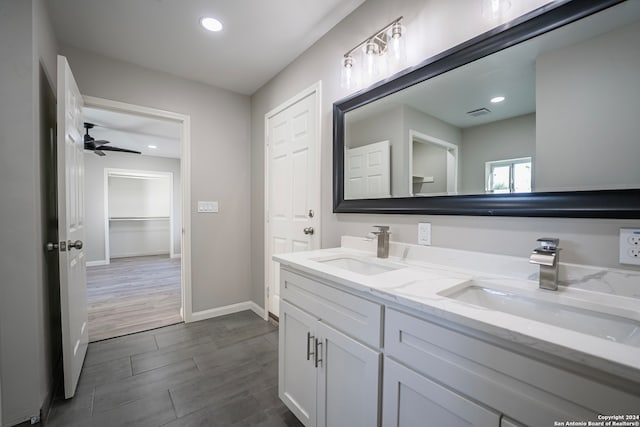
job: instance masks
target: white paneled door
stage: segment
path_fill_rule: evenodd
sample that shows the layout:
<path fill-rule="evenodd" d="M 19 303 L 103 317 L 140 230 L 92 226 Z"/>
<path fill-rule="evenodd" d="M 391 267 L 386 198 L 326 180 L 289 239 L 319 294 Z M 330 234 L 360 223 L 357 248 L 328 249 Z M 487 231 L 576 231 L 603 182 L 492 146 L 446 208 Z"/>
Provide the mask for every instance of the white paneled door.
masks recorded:
<path fill-rule="evenodd" d="M 345 150 L 346 167 L 345 170 L 345 199 L 380 198 L 385 198 L 390 197 L 391 193 L 390 181 L 390 145 L 389 141 L 379 142 Z"/>
<path fill-rule="evenodd" d="M 57 115 L 58 130 L 57 145 L 58 200 L 58 220 L 59 240 L 58 245 L 60 269 L 60 284 L 64 385 L 65 399 L 74 395 L 88 346 L 86 274 L 84 242 L 85 229 L 84 212 L 84 154 L 82 106 L 83 100 L 65 57 L 58 56 Z"/>
<path fill-rule="evenodd" d="M 320 191 L 319 148 L 317 102 L 319 95 L 318 85 L 305 95 L 266 116 L 267 141 L 266 230 L 267 296 L 269 313 L 279 316 L 279 265 L 270 258 L 274 254 L 315 249 L 320 247 L 319 225 Z"/>

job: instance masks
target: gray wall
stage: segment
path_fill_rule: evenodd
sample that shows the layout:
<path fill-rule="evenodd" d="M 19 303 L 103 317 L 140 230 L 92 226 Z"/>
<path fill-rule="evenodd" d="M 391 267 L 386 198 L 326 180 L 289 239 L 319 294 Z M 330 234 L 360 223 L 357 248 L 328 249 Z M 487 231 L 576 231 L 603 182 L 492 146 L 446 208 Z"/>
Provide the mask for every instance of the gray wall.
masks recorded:
<path fill-rule="evenodd" d="M 395 195 L 403 189 L 403 184 L 407 182 L 404 178 L 404 159 L 406 150 L 402 135 L 402 110 L 399 106 L 373 115 L 364 119 L 353 122 L 348 122 L 345 127 L 346 141 L 349 141 L 348 147 L 353 148 L 387 140 L 390 142 L 391 195 Z"/>
<path fill-rule="evenodd" d="M 169 172 L 173 172 L 173 205 L 174 225 L 173 229 L 174 243 L 174 252 L 180 255 L 181 227 L 181 191 L 180 160 L 162 157 L 144 156 L 113 152 L 109 152 L 107 156 L 99 157 L 91 153 L 85 153 L 85 181 L 87 190 L 85 195 L 86 205 L 86 237 L 87 261 L 98 261 L 105 260 L 104 245 L 104 169 L 108 168 Z"/>
<path fill-rule="evenodd" d="M 536 150 L 536 114 L 530 114 L 463 129 L 462 134 L 462 144 L 460 149 L 461 165 L 461 182 L 460 191 L 464 194 L 481 194 L 485 192 L 485 162 L 489 161 L 502 160 L 525 157 L 534 157 Z M 533 169 L 534 176 L 537 170 Z"/>
<path fill-rule="evenodd" d="M 536 60 L 537 140 L 535 182 L 538 191 L 572 189 L 638 188 L 640 181 L 640 168 L 636 167 L 640 155 L 638 110 L 640 112 L 640 79 L 637 72 L 640 67 L 640 24 L 636 23 L 572 46 L 543 54 Z"/>
<path fill-rule="evenodd" d="M 413 175 L 428 177 L 433 177 L 433 182 L 425 182 L 421 184 L 414 184 L 415 193 L 446 193 L 447 189 L 447 148 L 429 143 L 413 143 Z"/>
<path fill-rule="evenodd" d="M 48 360 L 49 346 L 47 329 L 48 313 L 46 300 L 45 259 L 43 250 L 44 222 L 40 169 L 40 91 L 39 80 L 40 66 L 44 67 L 54 89 L 56 74 L 56 43 L 48 21 L 48 16 L 41 0 L 9 0 L 0 2 L 0 119 L 0 195 L 2 202 L 0 209 L 0 241 L 2 245 L 0 260 L 2 283 L 0 291 L 0 368 L 2 403 L 2 424 L 12 425 L 37 415 L 51 388 L 51 367 Z"/>
<path fill-rule="evenodd" d="M 127 63 L 110 59 L 63 45 L 61 51 L 68 59 L 82 94 L 186 114 L 191 117 L 191 225 L 192 303 L 194 312 L 220 307 L 250 300 L 250 238 L 248 225 L 250 220 L 250 186 L 248 166 L 250 161 L 250 102 L 249 97 L 225 90 L 187 80 Z M 197 214 L 197 200 L 219 200 L 220 212 L 216 214 Z"/>
<path fill-rule="evenodd" d="M 460 129 L 446 122 L 408 106 L 403 105 L 403 136 L 407 144 L 411 143 L 409 136 L 411 130 L 417 131 L 432 137 L 440 139 L 458 146 L 461 142 L 461 133 Z M 446 155 L 443 151 L 441 154 L 445 162 L 444 178 L 432 184 L 423 184 L 422 188 L 414 187 L 414 190 L 425 193 L 428 192 L 446 192 Z M 404 184 L 402 192 L 393 194 L 397 197 L 408 197 L 408 185 Z M 408 166 L 403 169 L 403 183 L 409 183 L 409 173 Z M 407 151 L 404 165 L 407 165 L 410 160 Z"/>
<path fill-rule="evenodd" d="M 379 27 L 402 15 L 406 19 L 408 56 L 412 64 L 441 52 L 489 29 L 493 24 L 481 19 L 479 8 L 470 7 L 467 1 L 425 0 L 368 0 L 251 97 L 252 140 L 251 177 L 252 210 L 251 221 L 252 242 L 251 249 L 253 279 L 252 298 L 259 306 L 264 304 L 264 114 L 320 79 L 322 83 L 321 159 L 322 163 L 322 247 L 339 246 L 341 234 L 366 235 L 376 223 L 389 224 L 393 233 L 393 240 L 416 243 L 417 239 L 417 222 L 432 222 L 432 243 L 437 246 L 465 249 L 522 256 L 527 256 L 535 244 L 536 238 L 545 235 L 557 235 L 561 240 L 563 261 L 618 267 L 618 228 L 624 226 L 640 226 L 639 220 L 625 221 L 589 219 L 547 219 L 429 216 L 332 214 L 332 104 L 349 94 L 339 84 L 340 72 L 337 60 L 355 44 L 367 37 Z M 543 0 L 514 2 L 504 18 L 506 22 L 547 2 Z"/>

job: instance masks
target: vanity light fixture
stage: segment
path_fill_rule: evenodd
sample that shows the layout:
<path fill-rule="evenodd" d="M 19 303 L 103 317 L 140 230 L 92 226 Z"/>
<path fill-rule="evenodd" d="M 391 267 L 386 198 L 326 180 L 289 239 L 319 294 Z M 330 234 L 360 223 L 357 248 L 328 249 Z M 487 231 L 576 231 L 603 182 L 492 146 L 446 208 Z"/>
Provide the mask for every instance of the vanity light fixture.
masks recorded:
<path fill-rule="evenodd" d="M 217 19 L 210 17 L 204 17 L 200 19 L 200 23 L 203 28 L 209 31 L 214 32 L 218 32 L 222 30 L 223 26 L 221 22 Z"/>
<path fill-rule="evenodd" d="M 505 97 L 503 96 L 497 96 L 490 99 L 491 104 L 492 103 L 499 103 L 505 100 Z"/>
<path fill-rule="evenodd" d="M 341 63 L 341 87 L 351 90 L 362 83 L 371 83 L 377 79 L 386 77 L 388 71 L 396 71 L 405 65 L 405 54 L 404 41 L 406 37 L 404 28 L 401 24 L 403 17 L 401 16 L 359 43 L 344 54 Z"/>
<path fill-rule="evenodd" d="M 153 149 L 157 149 L 157 146 L 155 145 L 148 145 L 148 148 Z"/>

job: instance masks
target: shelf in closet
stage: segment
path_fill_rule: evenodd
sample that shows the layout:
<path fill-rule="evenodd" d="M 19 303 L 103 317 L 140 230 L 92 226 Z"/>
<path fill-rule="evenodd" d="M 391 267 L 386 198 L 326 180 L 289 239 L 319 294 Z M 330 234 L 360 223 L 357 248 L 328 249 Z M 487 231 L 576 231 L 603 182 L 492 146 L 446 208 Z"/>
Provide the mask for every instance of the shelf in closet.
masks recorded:
<path fill-rule="evenodd" d="M 111 217 L 110 216 L 109 221 L 148 221 L 167 220 L 167 222 L 170 218 L 167 215 L 167 217 Z"/>

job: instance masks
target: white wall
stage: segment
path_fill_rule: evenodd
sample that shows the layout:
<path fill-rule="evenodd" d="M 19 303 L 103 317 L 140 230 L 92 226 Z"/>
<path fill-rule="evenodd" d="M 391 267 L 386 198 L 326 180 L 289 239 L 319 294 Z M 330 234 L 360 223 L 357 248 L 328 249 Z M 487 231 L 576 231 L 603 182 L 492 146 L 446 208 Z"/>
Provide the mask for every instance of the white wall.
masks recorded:
<path fill-rule="evenodd" d="M 636 167 L 640 155 L 638 110 L 640 112 L 640 80 L 638 74 L 640 66 L 640 24 L 635 23 L 575 45 L 542 54 L 536 61 L 536 100 L 538 109 L 535 184 L 538 191 L 582 189 L 621 188 L 638 188 L 640 181 L 640 168 Z M 593 85 L 594 80 L 600 83 Z"/>
<path fill-rule="evenodd" d="M 155 178 L 150 178 L 115 176 L 108 176 L 108 197 L 109 241 L 110 258 L 116 258 L 153 255 L 169 255 L 171 250 L 170 245 L 171 225 L 170 221 L 171 207 L 171 183 L 169 177 Z M 123 220 L 123 218 L 135 218 L 135 220 Z"/>
<path fill-rule="evenodd" d="M 252 138 L 251 181 L 252 185 L 251 250 L 253 281 L 252 299 L 260 306 L 264 303 L 264 114 L 318 80 L 323 82 L 321 122 L 322 142 L 322 247 L 339 246 L 341 234 L 366 235 L 375 224 L 390 224 L 394 240 L 415 243 L 417 239 L 417 221 L 432 222 L 433 245 L 521 256 L 528 256 L 538 237 L 545 235 L 555 235 L 561 239 L 563 261 L 618 267 L 618 229 L 622 226 L 640 226 L 640 221 L 584 219 L 553 219 L 429 216 L 332 214 L 332 104 L 348 94 L 340 85 L 339 58 L 354 45 L 367 37 L 377 29 L 401 15 L 405 17 L 410 62 L 414 63 L 454 46 L 491 28 L 495 23 L 488 22 L 480 16 L 480 1 L 473 7 L 466 1 L 434 0 L 400 0 L 391 2 L 384 0 L 368 0 L 251 97 Z M 546 3 L 546 0 L 514 1 L 503 20 L 508 21 Z"/>
<path fill-rule="evenodd" d="M 0 119 L 0 239 L 2 243 L 0 261 L 2 283 L 0 289 L 0 367 L 2 404 L 1 413 L 3 425 L 11 425 L 21 422 L 38 413 L 51 388 L 51 366 L 49 366 L 48 317 L 47 303 L 44 299 L 46 286 L 43 241 L 45 219 L 42 200 L 40 145 L 41 138 L 40 121 L 39 78 L 41 65 L 55 90 L 56 68 L 56 44 L 42 0 L 8 0 L 0 2 Z"/>
<path fill-rule="evenodd" d="M 189 115 L 191 119 L 191 245 L 192 273 L 192 303 L 194 312 L 225 306 L 249 300 L 250 294 L 250 209 L 250 104 L 249 97 L 229 91 L 198 83 L 69 47 L 62 46 L 61 51 L 68 59 L 82 94 L 165 110 Z M 216 214 L 197 214 L 197 200 L 219 200 L 220 212 Z"/>
<path fill-rule="evenodd" d="M 534 113 L 463 129 L 462 142 L 460 150 L 461 164 L 461 184 L 460 191 L 464 194 L 483 194 L 485 190 L 485 162 L 526 157 L 532 157 L 535 166 L 536 140 L 536 116 Z M 534 176 L 536 171 L 534 166 Z"/>
<path fill-rule="evenodd" d="M 104 170 L 108 168 L 141 171 L 170 172 L 173 174 L 173 205 L 174 225 L 172 231 L 174 238 L 174 253 L 181 254 L 181 175 L 180 171 L 181 165 L 179 159 L 149 156 L 145 156 L 115 152 L 110 152 L 102 158 L 90 152 L 85 152 L 86 218 L 86 246 L 87 262 L 105 260 L 104 228 L 105 224 L 104 217 Z"/>

